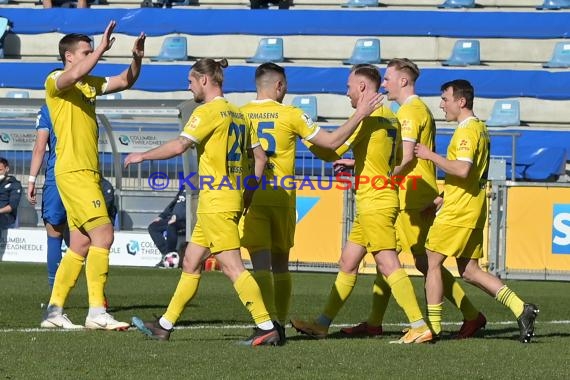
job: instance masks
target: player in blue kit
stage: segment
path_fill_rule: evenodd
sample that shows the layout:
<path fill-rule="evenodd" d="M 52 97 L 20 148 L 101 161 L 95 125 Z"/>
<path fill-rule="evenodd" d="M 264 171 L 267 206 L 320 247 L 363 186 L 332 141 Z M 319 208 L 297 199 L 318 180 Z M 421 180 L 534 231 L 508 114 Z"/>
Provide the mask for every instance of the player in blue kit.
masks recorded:
<path fill-rule="evenodd" d="M 66 212 L 62 202 L 56 185 L 54 172 L 55 160 L 55 151 L 56 137 L 54 133 L 47 106 L 43 105 L 38 113 L 35 127 L 37 132 L 35 144 L 33 150 L 28 183 L 27 196 L 28 201 L 33 205 L 37 204 L 36 193 L 36 178 L 40 171 L 47 148 L 48 153 L 46 161 L 45 178 L 42 194 L 42 216 L 47 232 L 47 258 L 48 280 L 50 290 L 52 289 L 56 272 L 62 257 L 62 250 L 61 248 L 66 228 Z"/>

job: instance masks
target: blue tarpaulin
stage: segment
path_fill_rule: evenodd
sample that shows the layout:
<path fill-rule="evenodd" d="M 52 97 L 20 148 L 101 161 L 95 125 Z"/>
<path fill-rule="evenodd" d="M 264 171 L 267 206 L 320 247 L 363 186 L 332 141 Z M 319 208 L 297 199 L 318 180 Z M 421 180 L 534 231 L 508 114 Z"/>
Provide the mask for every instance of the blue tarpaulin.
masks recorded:
<path fill-rule="evenodd" d="M 460 38 L 528 38 L 535 39 L 570 38 L 570 12 L 464 12 L 433 10 L 420 11 L 410 10 L 379 10 L 363 11 L 341 10 L 299 10 L 287 12 L 276 10 L 253 11 L 246 9 L 165 9 L 142 8 L 122 9 L 35 9 L 5 8 L 0 10 L 0 16 L 8 18 L 13 26 L 12 32 L 18 34 L 36 34 L 54 32 L 67 33 L 102 34 L 109 21 L 117 20 L 116 32 L 129 35 L 138 35 L 142 30 L 151 37 L 175 33 L 195 35 L 238 34 L 283 36 L 288 35 L 394 36 L 438 36 Z"/>
<path fill-rule="evenodd" d="M 552 72 L 541 70 L 519 70 L 422 68 L 422 73 L 417 83 L 417 92 L 423 96 L 439 96 L 441 83 L 455 79 L 467 79 L 475 86 L 476 96 L 488 98 L 525 97 L 559 100 L 570 99 L 570 72 Z M 289 92 L 295 94 L 325 93 L 346 94 L 346 83 L 349 72 L 349 67 L 318 67 L 286 66 Z M 140 77 L 133 88 L 139 90 L 160 92 L 173 91 L 182 91 L 187 89 L 187 77 L 192 61 L 185 64 L 144 64 Z M 0 88 L 43 89 L 45 78 L 52 69 L 61 67 L 61 63 L 0 62 Z M 254 74 L 256 66 L 230 66 L 225 71 L 224 92 L 255 92 Z M 107 76 L 119 74 L 127 65 L 100 62 L 93 71 L 94 75 Z"/>

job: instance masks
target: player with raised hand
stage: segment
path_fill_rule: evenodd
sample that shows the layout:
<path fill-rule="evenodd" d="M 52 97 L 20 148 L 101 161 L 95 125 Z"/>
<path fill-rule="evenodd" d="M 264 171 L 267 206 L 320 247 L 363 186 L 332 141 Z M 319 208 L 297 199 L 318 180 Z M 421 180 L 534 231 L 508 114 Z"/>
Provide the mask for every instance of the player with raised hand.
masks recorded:
<path fill-rule="evenodd" d="M 101 187 L 101 176 L 99 170 L 98 139 L 98 128 L 95 111 L 96 96 L 128 89 L 134 84 L 140 73 L 146 35 L 142 33 L 135 39 L 130 65 L 118 75 L 109 77 L 90 76 L 91 72 L 105 52 L 111 48 L 115 40 L 112 34 L 116 25 L 115 21 L 110 21 L 97 48 L 93 49 L 89 36 L 74 33 L 65 35 L 59 42 L 59 53 L 64 65 L 63 69 L 50 72 L 45 81 L 46 101 L 57 142 L 56 148 L 55 179 L 64 206 L 67 212 L 67 221 L 70 232 L 70 245 L 57 271 L 48 307 L 41 326 L 47 328 L 82 328 L 71 322 L 62 311 L 70 291 L 74 286 L 85 261 L 85 266 L 89 299 L 89 311 L 84 323 L 87 329 L 126 330 L 130 324 L 116 320 L 106 311 L 104 294 L 109 268 L 109 252 L 114 238 L 113 227 L 109 217 Z"/>
<path fill-rule="evenodd" d="M 367 252 L 371 253 L 377 265 L 377 270 L 384 276 L 395 299 L 406 314 L 411 326 L 396 343 L 420 343 L 432 340 L 432 333 L 423 319 L 411 282 L 399 261 L 396 250 L 396 234 L 394 226 L 399 208 L 397 187 L 373 183 L 375 177 L 389 178 L 395 166 L 401 162 L 402 154 L 399 124 L 393 113 L 385 107 L 381 107 L 360 122 L 357 129 L 343 146 L 335 151 L 339 157 L 349 149 L 353 150 L 355 160 L 356 196 L 356 215 L 350 235 L 342 251 L 339 263 L 339 272 L 329 295 L 326 305 L 318 317 L 311 321 L 292 319 L 291 323 L 298 331 L 316 338 L 325 338 L 328 334 L 329 327 L 351 293 L 356 283 L 359 266 Z M 357 105 L 357 100 L 364 94 L 377 93 L 380 87 L 381 79 L 378 68 L 372 65 L 362 64 L 353 67 L 349 76 L 347 85 L 348 89 L 347 94 L 354 109 Z"/>

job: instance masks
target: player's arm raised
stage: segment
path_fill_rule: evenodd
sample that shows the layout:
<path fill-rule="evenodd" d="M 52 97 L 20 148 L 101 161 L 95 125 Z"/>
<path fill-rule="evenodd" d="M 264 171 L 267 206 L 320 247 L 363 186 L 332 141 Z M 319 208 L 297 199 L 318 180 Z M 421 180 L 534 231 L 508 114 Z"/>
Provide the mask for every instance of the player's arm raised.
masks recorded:
<path fill-rule="evenodd" d="M 373 92 L 362 93 L 357 105 L 355 113 L 341 126 L 332 132 L 327 132 L 322 129 L 313 137 L 309 141 L 313 144 L 326 148 L 334 150 L 338 148 L 348 139 L 365 117 L 367 117 L 380 107 L 384 98 L 381 94 Z"/>
<path fill-rule="evenodd" d="M 104 53 L 111 48 L 114 42 L 115 38 L 111 36 L 116 24 L 116 23 L 113 19 L 107 26 L 100 43 L 94 51 L 66 70 L 65 70 L 57 77 L 56 82 L 57 89 L 64 90 L 73 86 L 85 76 L 90 73 Z M 70 51 L 66 53 L 72 54 Z"/>
<path fill-rule="evenodd" d="M 132 51 L 132 61 L 129 67 L 120 74 L 109 78 L 105 93 L 109 93 L 121 91 L 130 88 L 137 80 L 140 74 L 142 63 L 142 59 L 144 56 L 144 47 L 146 36 L 143 31 L 135 41 Z"/>

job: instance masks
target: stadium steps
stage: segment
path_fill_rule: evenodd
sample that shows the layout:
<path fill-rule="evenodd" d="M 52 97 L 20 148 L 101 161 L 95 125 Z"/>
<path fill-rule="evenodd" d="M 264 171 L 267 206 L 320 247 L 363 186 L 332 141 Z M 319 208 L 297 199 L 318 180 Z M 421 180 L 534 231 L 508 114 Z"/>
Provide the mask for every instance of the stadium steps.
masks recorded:
<path fill-rule="evenodd" d="M 509 39 L 507 44 L 504 39 L 489 39 L 480 39 L 482 65 L 493 65 L 534 64 L 539 67 L 550 59 L 555 43 L 565 41 L 561 39 Z M 350 56 L 356 39 L 367 37 L 359 36 L 267 36 L 271 37 L 282 37 L 284 42 L 284 55 L 286 59 L 294 62 L 307 61 L 313 62 L 328 61 L 339 64 Z M 391 37 L 381 36 L 380 40 L 382 45 L 382 56 L 383 62 L 395 57 L 407 57 L 416 61 L 438 64 L 448 59 L 456 39 L 443 37 Z M 215 58 L 224 57 L 234 60 L 244 60 L 254 55 L 260 36 L 248 35 L 221 35 L 199 36 L 181 34 L 188 38 L 188 53 L 190 57 L 210 57 Z M 5 53 L 8 58 L 31 60 L 51 58 L 58 59 L 57 45 L 63 35 L 59 33 L 46 33 L 37 35 L 11 34 L 5 38 Z M 106 59 L 117 59 L 125 62 L 129 61 L 134 37 L 116 34 L 117 39 L 112 49 L 105 53 Z M 147 37 L 145 53 L 147 57 L 157 56 L 160 52 L 163 40 L 168 36 L 177 36 L 172 34 L 167 36 Z M 95 35 L 95 44 L 99 43 L 102 35 Z"/>

